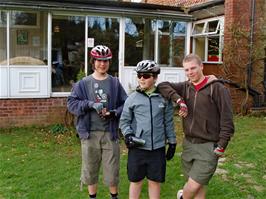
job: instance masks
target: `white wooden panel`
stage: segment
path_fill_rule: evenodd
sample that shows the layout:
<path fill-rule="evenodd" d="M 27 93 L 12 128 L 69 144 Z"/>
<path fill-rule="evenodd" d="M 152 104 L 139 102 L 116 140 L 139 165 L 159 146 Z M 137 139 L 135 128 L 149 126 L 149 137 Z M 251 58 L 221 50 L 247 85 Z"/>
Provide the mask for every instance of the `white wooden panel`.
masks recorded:
<path fill-rule="evenodd" d="M 181 82 L 186 80 L 185 72 L 184 72 L 183 68 L 174 68 L 166 67 L 162 67 L 161 69 L 161 73 L 158 78 L 158 82 L 157 83 L 165 81 L 174 82 Z"/>
<path fill-rule="evenodd" d="M 19 92 L 40 92 L 40 72 L 19 72 Z"/>
<path fill-rule="evenodd" d="M 164 81 L 174 82 L 178 82 L 185 81 L 186 79 L 185 73 L 183 69 L 184 68 L 168 67 L 161 67 L 161 72 L 158 78 L 157 84 Z M 122 77 L 120 77 L 120 80 L 123 86 L 127 93 L 129 93 L 135 89 L 138 84 L 137 81 L 136 72 L 134 71 L 135 67 L 128 67 L 128 66 L 122 68 Z"/>
<path fill-rule="evenodd" d="M 44 67 L 39 66 L 35 66 L 27 67 L 20 66 L 18 67 L 12 67 L 10 70 L 10 97 L 15 98 L 25 98 L 29 97 L 34 98 L 45 97 L 49 97 L 48 88 L 48 69 L 45 65 Z"/>
<path fill-rule="evenodd" d="M 6 67 L 1 66 L 0 69 L 0 98 L 7 98 L 8 96 L 8 68 Z"/>

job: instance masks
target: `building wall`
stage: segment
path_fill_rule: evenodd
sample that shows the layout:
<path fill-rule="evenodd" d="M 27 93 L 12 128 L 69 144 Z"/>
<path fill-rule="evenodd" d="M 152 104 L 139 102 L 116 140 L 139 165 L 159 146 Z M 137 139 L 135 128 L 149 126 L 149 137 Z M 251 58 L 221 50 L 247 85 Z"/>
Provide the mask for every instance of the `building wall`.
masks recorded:
<path fill-rule="evenodd" d="M 216 76 L 225 75 L 226 78 L 240 83 L 245 80 L 245 67 L 248 61 L 248 48 L 249 42 L 248 37 L 250 29 L 250 18 L 249 18 L 251 3 L 253 1 L 247 0 L 229 0 L 225 0 L 225 27 L 224 42 L 225 46 L 224 57 L 225 61 L 223 65 L 217 65 L 205 64 L 204 69 L 204 74 L 215 74 Z M 48 98 L 44 99 L 0 99 L 0 128 L 30 125 L 45 125 L 57 123 L 63 123 L 66 111 L 66 98 Z M 256 15 L 255 30 L 258 31 L 258 27 L 262 27 L 262 35 L 266 35 L 265 15 L 266 4 L 260 0 L 256 0 Z M 233 104 L 235 112 L 239 112 L 243 102 L 246 97 L 245 93 L 236 88 L 231 87 L 231 95 L 233 100 Z M 257 82 L 261 81 L 262 77 L 257 74 L 261 74 L 261 64 L 257 63 L 252 79 L 253 85 L 261 89 Z M 260 51 L 264 50 L 266 43 L 264 39 L 264 43 L 259 40 L 258 34 L 254 39 L 255 39 L 254 43 L 257 44 Z M 238 32 L 241 40 L 235 43 L 233 28 Z M 252 98 L 248 98 L 248 106 L 251 106 Z M 234 53 L 231 53 L 232 49 L 234 49 Z M 237 27 L 241 27 L 241 31 Z"/>
<path fill-rule="evenodd" d="M 58 123 L 64 123 L 64 118 L 66 111 L 66 98 L 48 98 L 46 99 L 4 99 L 0 100 L 0 128 L 11 127 L 23 126 L 32 125 L 36 125 L 40 126 Z"/>

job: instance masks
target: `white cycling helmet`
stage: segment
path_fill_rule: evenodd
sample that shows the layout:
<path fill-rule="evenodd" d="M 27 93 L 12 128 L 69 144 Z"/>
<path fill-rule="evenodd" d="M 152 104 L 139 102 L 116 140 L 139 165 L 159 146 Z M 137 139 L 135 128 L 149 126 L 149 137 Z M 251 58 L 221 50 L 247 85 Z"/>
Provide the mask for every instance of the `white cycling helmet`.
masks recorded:
<path fill-rule="evenodd" d="M 110 49 L 106 46 L 102 45 L 98 45 L 96 46 L 92 49 L 90 53 L 91 57 L 97 60 L 108 60 L 112 59 L 112 53 Z"/>
<path fill-rule="evenodd" d="M 149 73 L 160 74 L 160 68 L 157 64 L 157 63 L 151 60 L 142 60 L 144 61 L 140 61 L 137 65 L 136 68 L 136 72 L 139 73 Z"/>

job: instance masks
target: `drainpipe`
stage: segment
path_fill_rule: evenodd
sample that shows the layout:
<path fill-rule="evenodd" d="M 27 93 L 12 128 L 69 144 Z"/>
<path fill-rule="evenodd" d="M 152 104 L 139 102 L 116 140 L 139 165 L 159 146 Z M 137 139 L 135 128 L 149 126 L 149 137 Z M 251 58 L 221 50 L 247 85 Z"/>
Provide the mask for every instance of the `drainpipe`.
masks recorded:
<path fill-rule="evenodd" d="M 254 26 L 255 4 L 255 0 L 252 0 L 251 6 L 252 6 L 251 10 L 250 21 L 251 28 L 250 29 L 250 39 L 249 56 L 249 62 L 247 66 L 247 84 L 249 88 L 251 86 L 252 70 L 252 64 L 253 66 L 252 62 L 253 46 L 253 42 Z"/>
<path fill-rule="evenodd" d="M 264 49 L 265 53 L 264 62 L 264 79 L 263 82 L 264 90 L 265 104 L 266 102 L 266 46 Z"/>

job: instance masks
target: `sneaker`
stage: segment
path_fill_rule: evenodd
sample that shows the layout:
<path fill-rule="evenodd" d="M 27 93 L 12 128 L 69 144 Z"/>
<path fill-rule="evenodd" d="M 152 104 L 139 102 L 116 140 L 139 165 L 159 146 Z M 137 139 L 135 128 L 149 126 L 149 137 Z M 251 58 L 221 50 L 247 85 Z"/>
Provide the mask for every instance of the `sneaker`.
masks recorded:
<path fill-rule="evenodd" d="M 183 199 L 182 194 L 183 196 L 183 190 L 179 190 L 177 193 L 177 199 Z"/>

